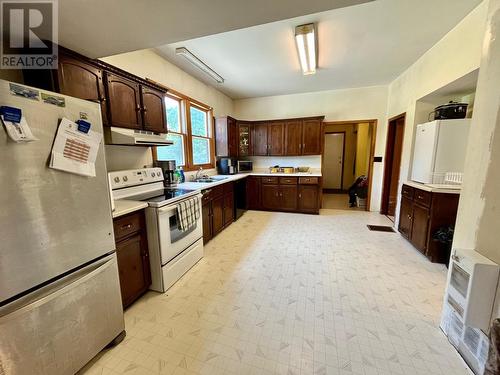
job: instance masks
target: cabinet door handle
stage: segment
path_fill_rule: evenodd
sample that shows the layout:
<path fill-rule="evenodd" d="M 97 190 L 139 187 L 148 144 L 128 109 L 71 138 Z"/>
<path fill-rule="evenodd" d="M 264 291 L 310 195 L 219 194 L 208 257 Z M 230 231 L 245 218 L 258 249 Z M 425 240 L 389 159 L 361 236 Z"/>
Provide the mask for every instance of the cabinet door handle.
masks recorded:
<path fill-rule="evenodd" d="M 418 196 L 417 195 L 418 199 L 423 199 L 423 196 L 419 195 Z"/>
<path fill-rule="evenodd" d="M 279 195 L 278 191 L 277 193 L 276 191 L 275 196 L 278 197 Z"/>
<path fill-rule="evenodd" d="M 298 197 L 301 198 L 301 193 L 299 193 Z"/>
<path fill-rule="evenodd" d="M 126 224 L 128 225 L 124 225 L 119 229 L 123 230 L 126 230 L 131 228 L 133 226 L 130 224 Z"/>
<path fill-rule="evenodd" d="M 140 111 L 141 109 L 140 105 L 137 105 L 136 107 L 136 111 Z"/>
<path fill-rule="evenodd" d="M 303 149 L 305 149 L 306 144 L 304 143 L 302 146 Z"/>
<path fill-rule="evenodd" d="M 145 105 L 143 108 L 143 112 L 146 113 L 147 112 L 147 108 Z"/>

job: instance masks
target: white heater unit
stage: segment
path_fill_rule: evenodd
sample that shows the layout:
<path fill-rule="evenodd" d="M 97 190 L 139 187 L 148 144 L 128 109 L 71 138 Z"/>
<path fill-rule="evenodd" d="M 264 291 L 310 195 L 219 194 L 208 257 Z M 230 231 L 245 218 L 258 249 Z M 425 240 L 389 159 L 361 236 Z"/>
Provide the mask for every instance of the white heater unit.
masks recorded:
<path fill-rule="evenodd" d="M 489 345 L 489 340 L 485 333 L 488 332 L 492 315 L 493 304 L 497 288 L 499 273 L 499 266 L 475 251 L 469 250 L 453 249 L 448 274 L 448 281 L 443 303 L 443 310 L 440 327 L 447 336 L 450 342 L 458 351 L 476 374 L 482 374 L 487 357 Z"/>

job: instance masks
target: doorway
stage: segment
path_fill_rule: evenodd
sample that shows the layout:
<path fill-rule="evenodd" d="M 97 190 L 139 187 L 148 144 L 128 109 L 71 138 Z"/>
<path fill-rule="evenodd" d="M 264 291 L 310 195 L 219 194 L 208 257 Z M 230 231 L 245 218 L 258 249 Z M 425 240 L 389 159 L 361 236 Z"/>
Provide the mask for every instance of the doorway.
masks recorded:
<path fill-rule="evenodd" d="M 324 166 L 323 171 L 324 175 L 323 182 L 323 190 L 330 193 L 341 193 L 343 189 L 344 152 L 345 152 L 345 132 L 330 132 L 325 133 L 324 142 Z"/>
<path fill-rule="evenodd" d="M 376 130 L 376 120 L 364 120 L 360 121 L 324 122 L 324 152 L 322 160 L 323 190 L 322 208 L 329 209 L 352 209 L 369 210 L 373 168 L 373 158 Z M 357 195 L 360 199 L 356 201 L 356 207 L 350 207 L 348 189 L 362 176 L 366 176 L 368 180 L 368 186 L 358 185 Z"/>
<path fill-rule="evenodd" d="M 403 113 L 390 119 L 388 123 L 387 141 L 386 146 L 383 185 L 381 204 L 381 214 L 385 214 L 390 220 L 394 221 L 397 203 L 398 190 L 400 174 L 401 160 L 404 137 L 405 118 L 407 114 Z"/>

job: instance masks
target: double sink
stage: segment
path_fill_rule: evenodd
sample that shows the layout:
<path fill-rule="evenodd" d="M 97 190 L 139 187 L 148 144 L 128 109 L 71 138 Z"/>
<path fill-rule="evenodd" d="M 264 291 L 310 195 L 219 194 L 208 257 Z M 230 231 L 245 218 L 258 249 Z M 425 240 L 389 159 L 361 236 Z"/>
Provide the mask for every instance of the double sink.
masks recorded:
<path fill-rule="evenodd" d="M 210 177 L 207 177 L 199 178 L 191 182 L 200 183 L 209 183 L 221 181 L 226 179 L 229 177 L 219 176 L 214 176 Z"/>

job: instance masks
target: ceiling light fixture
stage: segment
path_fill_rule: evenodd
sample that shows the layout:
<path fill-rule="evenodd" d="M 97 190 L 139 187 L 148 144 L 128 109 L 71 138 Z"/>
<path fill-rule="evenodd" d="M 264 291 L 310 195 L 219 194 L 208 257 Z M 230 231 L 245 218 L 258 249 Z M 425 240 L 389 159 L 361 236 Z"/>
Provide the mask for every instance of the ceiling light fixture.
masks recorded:
<path fill-rule="evenodd" d="M 317 61 L 317 45 L 316 28 L 314 22 L 309 24 L 301 25 L 295 27 L 295 39 L 299 57 L 300 64 L 304 75 L 308 75 L 316 73 Z"/>
<path fill-rule="evenodd" d="M 217 73 L 197 57 L 193 54 L 185 47 L 176 48 L 175 53 L 182 56 L 188 60 L 192 64 L 201 70 L 208 75 L 218 83 L 223 83 L 224 79 Z"/>

